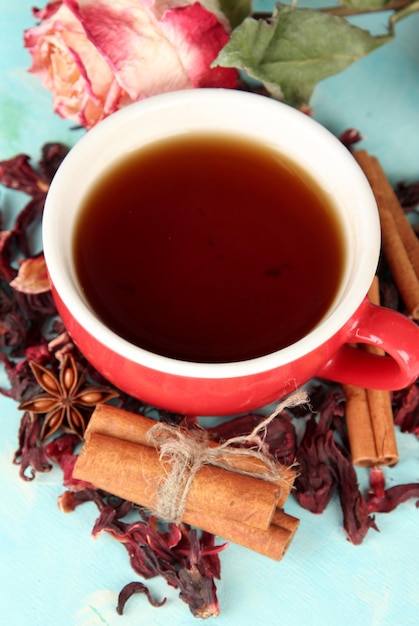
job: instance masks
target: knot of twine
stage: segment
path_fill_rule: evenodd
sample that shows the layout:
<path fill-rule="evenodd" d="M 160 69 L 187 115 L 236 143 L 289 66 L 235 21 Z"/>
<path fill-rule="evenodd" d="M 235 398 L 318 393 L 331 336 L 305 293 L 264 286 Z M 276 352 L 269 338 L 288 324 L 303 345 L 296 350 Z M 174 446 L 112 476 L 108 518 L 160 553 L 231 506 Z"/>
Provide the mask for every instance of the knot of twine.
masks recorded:
<path fill-rule="evenodd" d="M 204 465 L 210 464 L 224 469 L 231 470 L 231 465 L 225 460 L 226 452 L 231 456 L 244 456 L 256 459 L 264 464 L 253 471 L 239 471 L 239 473 L 262 479 L 269 482 L 277 482 L 281 477 L 281 470 L 278 466 L 275 459 L 262 452 L 262 448 L 266 435 L 268 426 L 284 409 L 308 403 L 308 394 L 304 391 L 299 391 L 278 404 L 275 410 L 265 418 L 247 435 L 233 437 L 215 447 L 209 447 L 208 442 L 208 436 L 205 430 L 190 431 L 178 429 L 163 423 L 158 423 L 151 428 L 147 436 L 149 440 L 155 447 L 160 449 L 160 461 L 170 460 L 171 467 L 157 494 L 155 514 L 162 519 L 170 522 L 181 523 L 188 493 L 197 472 Z M 237 445 L 254 446 L 242 448 L 236 447 Z"/>

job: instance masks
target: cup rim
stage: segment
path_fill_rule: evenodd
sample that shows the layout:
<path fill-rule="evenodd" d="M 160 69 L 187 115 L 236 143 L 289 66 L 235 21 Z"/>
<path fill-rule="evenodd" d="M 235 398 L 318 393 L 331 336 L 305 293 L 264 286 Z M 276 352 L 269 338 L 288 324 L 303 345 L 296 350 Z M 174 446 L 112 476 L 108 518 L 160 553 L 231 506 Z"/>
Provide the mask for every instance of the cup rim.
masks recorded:
<path fill-rule="evenodd" d="M 348 322 L 366 296 L 378 262 L 380 246 L 380 233 L 378 213 L 374 196 L 365 175 L 346 147 L 327 129 L 305 114 L 281 102 L 249 92 L 212 88 L 183 90 L 157 95 L 129 105 L 108 117 L 86 133 L 69 152 L 55 174 L 46 198 L 42 228 L 44 255 L 51 282 L 60 299 L 72 317 L 85 331 L 110 350 L 133 362 L 157 371 L 190 378 L 217 379 L 248 376 L 271 370 L 301 358 L 326 342 Z M 227 363 L 199 363 L 174 359 L 156 354 L 131 344 L 106 327 L 95 315 L 76 288 L 68 268 L 69 261 L 62 252 L 62 245 L 58 234 L 63 235 L 62 214 L 55 207 L 60 204 L 64 189 L 69 188 L 74 172 L 83 159 L 91 158 L 91 144 L 107 142 L 108 133 L 122 125 L 158 111 L 160 116 L 165 110 L 178 106 L 189 107 L 197 106 L 234 106 L 271 117 L 281 115 L 286 122 L 312 134 L 321 145 L 333 150 L 342 165 L 342 170 L 354 186 L 354 191 L 365 204 L 364 227 L 377 233 L 375 240 L 370 241 L 363 251 L 365 255 L 363 269 L 359 268 L 346 295 L 338 306 L 333 305 L 318 324 L 305 337 L 285 348 L 266 355 L 247 360 Z"/>

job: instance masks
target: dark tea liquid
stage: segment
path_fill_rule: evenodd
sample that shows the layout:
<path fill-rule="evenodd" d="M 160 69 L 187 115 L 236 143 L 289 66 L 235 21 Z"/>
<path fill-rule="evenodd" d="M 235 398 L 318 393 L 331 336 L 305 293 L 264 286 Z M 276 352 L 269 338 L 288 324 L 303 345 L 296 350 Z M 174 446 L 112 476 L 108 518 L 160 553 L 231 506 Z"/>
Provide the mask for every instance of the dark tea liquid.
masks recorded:
<path fill-rule="evenodd" d="M 106 171 L 86 199 L 75 232 L 74 254 L 77 274 L 89 304 L 105 324 L 130 342 L 156 353 L 183 360 L 203 362 L 228 362 L 254 358 L 282 348 L 300 339 L 316 325 L 328 309 L 337 291 L 343 273 L 344 247 L 340 224 L 324 193 L 303 172 L 271 150 L 255 142 L 225 135 L 193 134 L 163 140 L 130 154 Z"/>

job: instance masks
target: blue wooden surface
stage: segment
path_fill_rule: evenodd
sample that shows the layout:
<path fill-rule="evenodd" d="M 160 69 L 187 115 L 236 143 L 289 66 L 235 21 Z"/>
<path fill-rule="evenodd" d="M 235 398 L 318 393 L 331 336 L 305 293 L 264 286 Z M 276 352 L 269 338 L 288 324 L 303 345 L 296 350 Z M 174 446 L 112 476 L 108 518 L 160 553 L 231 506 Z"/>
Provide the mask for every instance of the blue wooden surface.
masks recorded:
<path fill-rule="evenodd" d="M 222 611 L 216 622 L 219 626 L 249 626 L 260 625 L 365 626 L 410 625 L 419 624 L 419 511 L 411 500 L 391 514 L 376 516 L 380 532 L 370 531 L 363 545 L 356 547 L 347 542 L 341 526 L 341 513 L 336 500 L 321 517 L 302 510 L 290 497 L 285 510 L 301 519 L 301 527 L 284 559 L 279 564 L 231 544 L 222 555 L 222 579 L 217 586 Z M 161 609 L 152 608 L 142 596 L 131 599 L 122 618 L 115 613 L 116 596 L 122 586 L 134 578 L 123 548 L 105 535 L 94 541 L 89 535 L 96 515 L 93 505 L 87 504 L 68 516 L 59 511 L 56 502 L 62 490 L 60 472 L 55 470 L 27 484 L 18 478 L 18 468 L 12 464 L 19 418 L 15 403 L 0 396 L 0 622 L 9 626 L 108 626 L 166 625 L 186 626 L 197 623 L 175 592 L 159 579 L 147 583 L 156 597 L 168 596 L 168 601 Z M 355 126 L 364 136 L 362 146 L 379 157 L 391 181 L 419 179 L 419 14 L 397 25 L 397 39 L 344 72 L 317 85 L 312 102 L 315 117 L 336 134 Z M 75 142 L 80 135 L 51 111 L 51 97 L 27 71 L 30 59 L 22 44 L 22 29 L 34 25 L 28 0 L 13 2 L 0 0 L 0 160 L 24 152 L 36 158 L 44 141 Z M 400 461 L 395 468 L 386 470 L 388 485 L 419 480 L 419 443 L 414 436 L 398 434 Z M 0 190 L 0 201 L 7 219 L 24 201 L 23 197 Z M 356 22 L 382 33 L 386 16 L 367 16 Z M 255 9 L 272 8 L 272 2 L 254 2 Z M 359 471 L 360 484 L 366 484 L 366 471 Z"/>

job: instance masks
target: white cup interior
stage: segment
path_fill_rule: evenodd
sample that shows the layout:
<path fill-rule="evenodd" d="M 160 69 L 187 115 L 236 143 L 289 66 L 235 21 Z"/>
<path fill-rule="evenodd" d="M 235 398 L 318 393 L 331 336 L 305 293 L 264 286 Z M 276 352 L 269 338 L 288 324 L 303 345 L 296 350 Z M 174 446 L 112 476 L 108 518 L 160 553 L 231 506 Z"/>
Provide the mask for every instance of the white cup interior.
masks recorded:
<path fill-rule="evenodd" d="M 300 357 L 322 344 L 342 327 L 356 310 L 367 293 L 377 265 L 380 245 L 380 228 L 376 204 L 367 180 L 349 151 L 327 130 L 307 116 L 286 105 L 265 97 L 235 90 L 197 89 L 169 93 L 150 98 L 125 108 L 109 117 L 87 133 L 70 152 L 55 175 L 46 200 L 43 221 L 43 242 L 45 258 L 52 282 L 66 306 L 77 321 L 103 344 L 129 359 L 161 371 L 194 377 L 220 378 L 246 375 L 271 369 Z M 268 355 L 247 361 L 221 364 L 188 363 L 156 355 L 134 346 L 111 331 L 97 318 L 79 288 L 72 259 L 72 236 L 78 212 L 84 196 L 91 186 L 112 163 L 143 145 L 176 134 L 203 130 L 237 134 L 260 142 L 284 155 L 309 173 L 329 197 L 340 217 L 346 242 L 347 260 L 342 283 L 333 303 L 320 322 L 307 336 L 290 346 Z"/>

